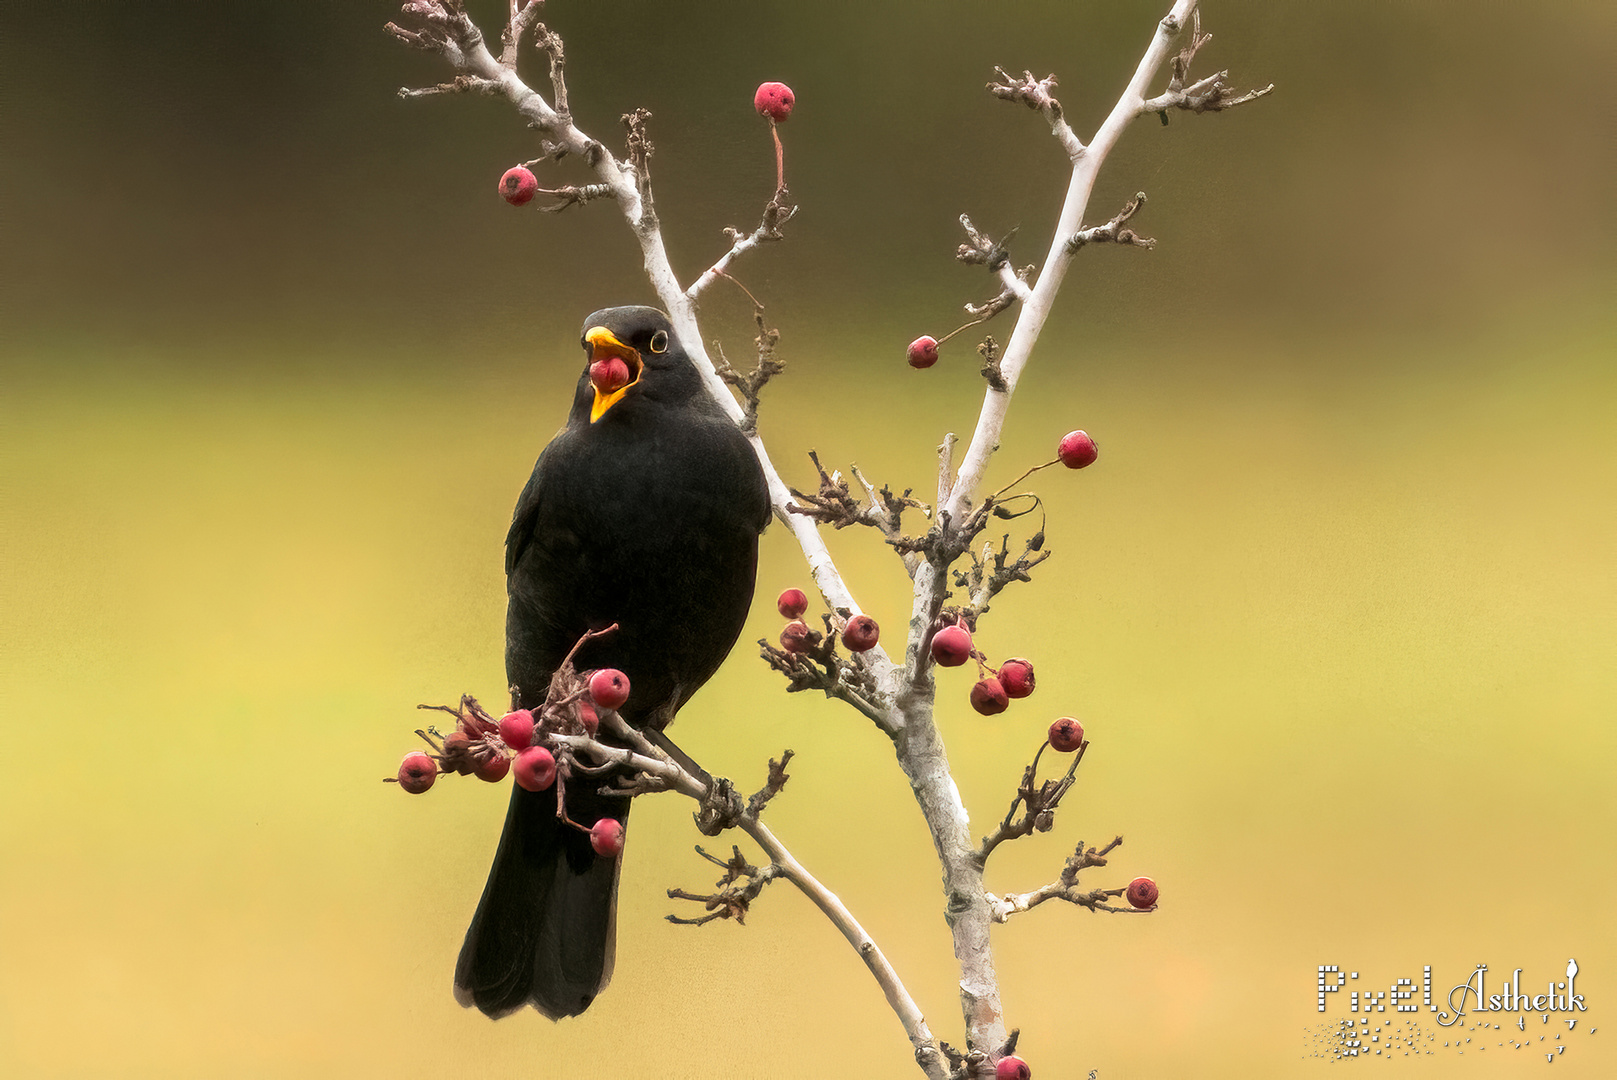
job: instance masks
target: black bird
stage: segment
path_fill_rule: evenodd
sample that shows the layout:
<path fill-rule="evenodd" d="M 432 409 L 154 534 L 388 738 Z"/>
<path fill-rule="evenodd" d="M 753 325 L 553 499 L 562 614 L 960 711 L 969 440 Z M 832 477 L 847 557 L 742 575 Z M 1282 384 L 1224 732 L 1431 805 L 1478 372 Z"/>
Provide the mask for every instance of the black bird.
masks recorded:
<path fill-rule="evenodd" d="M 659 731 L 717 669 L 741 631 L 754 588 L 758 538 L 770 515 L 766 484 L 757 459 L 739 428 L 707 393 L 664 313 L 653 308 L 633 306 L 599 310 L 585 320 L 582 343 L 588 357 L 566 425 L 543 450 L 518 501 L 506 543 L 507 602 L 506 673 L 524 708 L 543 704 L 552 674 L 584 633 L 617 623 L 617 631 L 588 642 L 573 660 L 579 669 L 616 667 L 628 675 L 632 693 L 619 713 L 634 727 Z M 609 982 L 613 966 L 618 858 L 596 858 L 586 835 L 558 820 L 556 788 L 534 793 L 516 785 L 489 878 L 459 956 L 455 976 L 456 999 L 495 1018 L 530 1004 L 552 1019 L 580 1014 Z M 629 800 L 599 795 L 600 778 L 566 787 L 566 814 L 586 827 L 607 816 L 626 821 Z M 622 359 L 631 381 L 608 394 L 591 383 L 590 363 Z"/>

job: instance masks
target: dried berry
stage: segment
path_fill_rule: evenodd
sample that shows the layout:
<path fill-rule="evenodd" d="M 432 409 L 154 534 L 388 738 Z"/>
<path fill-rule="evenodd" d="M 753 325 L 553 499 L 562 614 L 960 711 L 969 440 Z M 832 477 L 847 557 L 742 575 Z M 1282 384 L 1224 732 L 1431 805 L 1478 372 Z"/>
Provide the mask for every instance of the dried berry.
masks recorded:
<path fill-rule="evenodd" d="M 1157 885 L 1153 880 L 1147 877 L 1139 877 L 1131 881 L 1126 891 L 1126 897 L 1131 906 L 1137 909 L 1147 909 L 1155 906 L 1158 900 L 1159 892 Z"/>
<path fill-rule="evenodd" d="M 863 652 L 875 647 L 879 639 L 879 626 L 873 618 L 865 615 L 858 615 L 851 619 L 843 630 L 842 641 L 849 650 L 855 652 Z"/>
<path fill-rule="evenodd" d="M 413 794 L 423 793 L 432 787 L 438 774 L 438 764 L 433 758 L 420 751 L 412 751 L 403 758 L 397 774 L 397 781 L 406 792 Z"/>
<path fill-rule="evenodd" d="M 802 653 L 808 651 L 812 646 L 814 632 L 802 620 L 794 620 L 786 625 L 783 629 L 779 638 L 782 649 L 790 653 Z"/>
<path fill-rule="evenodd" d="M 1009 698 L 998 678 L 990 676 L 981 680 L 974 685 L 970 693 L 970 701 L 973 708 L 982 715 L 996 715 L 1005 711 L 1009 703 Z"/>
<path fill-rule="evenodd" d="M 1060 718 L 1051 725 L 1048 732 L 1048 740 L 1053 749 L 1063 753 L 1069 753 L 1078 750 L 1084 740 L 1084 728 L 1080 722 L 1072 718 Z"/>
<path fill-rule="evenodd" d="M 511 758 L 502 753 L 496 753 L 481 761 L 474 770 L 475 776 L 484 781 L 493 783 L 503 781 L 511 769 Z"/>

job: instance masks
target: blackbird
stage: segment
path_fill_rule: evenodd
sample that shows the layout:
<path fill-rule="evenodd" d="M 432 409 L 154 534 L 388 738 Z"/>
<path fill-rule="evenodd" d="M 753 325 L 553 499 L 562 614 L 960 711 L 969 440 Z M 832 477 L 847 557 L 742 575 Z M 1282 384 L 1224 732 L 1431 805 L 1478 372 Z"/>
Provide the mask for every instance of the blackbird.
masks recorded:
<path fill-rule="evenodd" d="M 629 305 L 597 311 L 585 319 L 582 343 L 588 358 L 566 424 L 542 452 L 516 506 L 504 553 L 507 582 L 506 667 L 509 681 L 523 708 L 543 704 L 552 674 L 585 633 L 617 624 L 617 631 L 588 641 L 573 658 L 578 670 L 613 667 L 627 674 L 632 692 L 619 713 L 633 727 L 658 733 L 718 668 L 741 632 L 754 589 L 758 541 L 770 513 L 765 477 L 745 436 L 706 391 L 664 312 Z M 516 785 L 485 889 L 460 952 L 454 979 L 456 1000 L 496 1018 L 530 1003 L 551 1020 L 580 1014 L 611 979 L 614 955 L 616 896 L 620 858 L 596 857 L 587 834 L 558 819 L 557 788 L 534 793 Z M 566 816 L 586 828 L 606 816 L 625 823 L 630 800 L 600 795 L 605 778 L 579 776 L 565 787 Z M 591 378 L 591 365 L 617 360 L 625 366 L 599 390 Z"/>

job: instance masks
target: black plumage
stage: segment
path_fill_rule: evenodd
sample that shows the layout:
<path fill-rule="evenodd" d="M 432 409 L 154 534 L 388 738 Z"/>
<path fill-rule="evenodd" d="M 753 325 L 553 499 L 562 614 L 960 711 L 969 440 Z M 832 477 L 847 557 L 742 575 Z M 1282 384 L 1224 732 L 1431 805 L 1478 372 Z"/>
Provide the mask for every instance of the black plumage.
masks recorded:
<path fill-rule="evenodd" d="M 718 667 L 740 634 L 754 587 L 758 539 L 769 515 L 767 488 L 756 457 L 736 425 L 708 395 L 663 312 L 645 306 L 596 311 L 585 322 L 583 342 L 588 358 L 566 425 L 544 449 L 518 502 L 505 546 L 508 593 L 506 660 L 508 678 L 526 708 L 543 703 L 552 673 L 584 633 L 618 623 L 618 631 L 588 642 L 573 659 L 579 670 L 614 666 L 628 674 L 632 693 L 619 713 L 635 727 L 660 730 Z M 586 835 L 557 820 L 556 789 L 532 793 L 516 785 L 487 885 L 460 953 L 455 976 L 456 998 L 496 1018 L 530 1003 L 553 1020 L 581 1013 L 612 976 L 618 858 L 596 858 Z M 570 819 L 587 827 L 606 815 L 626 820 L 629 800 L 599 795 L 600 780 L 568 784 L 565 805 Z M 617 394 L 603 394 L 591 383 L 590 361 L 624 359 L 633 381 Z"/>

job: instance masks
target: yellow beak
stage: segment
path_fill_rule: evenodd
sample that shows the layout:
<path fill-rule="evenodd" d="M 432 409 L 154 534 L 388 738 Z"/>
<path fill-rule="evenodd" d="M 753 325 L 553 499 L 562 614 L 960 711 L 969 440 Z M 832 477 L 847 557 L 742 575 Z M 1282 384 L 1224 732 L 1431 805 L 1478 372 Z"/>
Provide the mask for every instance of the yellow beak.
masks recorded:
<path fill-rule="evenodd" d="M 591 410 L 591 424 L 597 421 L 624 396 L 628 389 L 637 383 L 643 370 L 643 365 L 638 350 L 621 342 L 605 327 L 597 326 L 588 330 L 583 338 L 591 348 L 591 363 L 615 357 L 623 360 L 630 370 L 631 380 L 626 385 L 609 393 L 603 393 L 598 386 L 594 391 L 594 400 Z"/>

